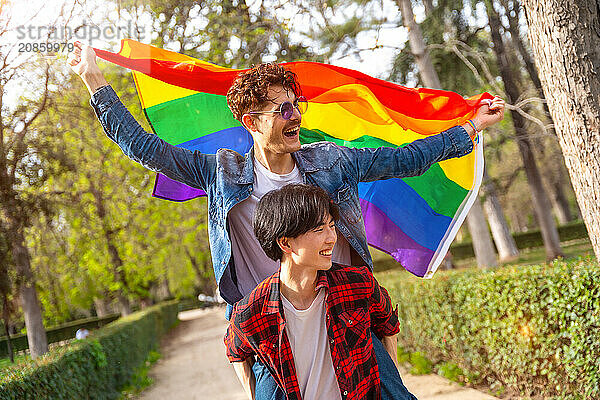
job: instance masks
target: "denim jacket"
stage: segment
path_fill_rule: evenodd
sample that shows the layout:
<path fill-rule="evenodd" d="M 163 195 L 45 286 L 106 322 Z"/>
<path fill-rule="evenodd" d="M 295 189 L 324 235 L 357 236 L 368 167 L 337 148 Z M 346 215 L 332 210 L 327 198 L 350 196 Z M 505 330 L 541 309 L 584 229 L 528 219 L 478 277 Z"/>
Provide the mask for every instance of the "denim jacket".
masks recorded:
<path fill-rule="evenodd" d="M 215 276 L 222 296 L 229 304 L 233 304 L 243 297 L 237 288 L 235 272 L 228 229 L 227 216 L 232 207 L 247 198 L 253 190 L 254 173 L 252 149 L 243 156 L 232 150 L 221 149 L 215 154 L 204 154 L 170 145 L 156 135 L 144 131 L 122 103 L 111 86 L 105 86 L 93 94 L 91 103 L 108 137 L 117 143 L 128 157 L 149 169 L 163 174 L 186 185 L 204 190 L 208 197 L 208 233 Z M 328 142 L 322 142 L 303 145 L 300 150 L 292 154 L 305 183 L 323 188 L 340 208 L 340 220 L 335 225 L 348 241 L 354 253 L 372 268 L 373 264 L 367 245 L 365 230 L 358 194 L 358 183 L 398 177 L 416 176 L 424 173 L 432 164 L 451 158 L 463 156 L 473 151 L 473 143 L 464 128 L 456 126 L 439 134 L 428 137 L 397 148 L 347 148 Z"/>

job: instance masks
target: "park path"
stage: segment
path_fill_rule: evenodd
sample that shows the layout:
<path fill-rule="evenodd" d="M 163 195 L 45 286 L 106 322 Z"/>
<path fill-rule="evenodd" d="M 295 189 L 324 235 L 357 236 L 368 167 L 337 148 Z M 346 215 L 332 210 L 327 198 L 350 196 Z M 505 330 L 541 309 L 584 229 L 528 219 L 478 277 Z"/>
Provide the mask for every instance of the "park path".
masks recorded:
<path fill-rule="evenodd" d="M 224 308 L 216 307 L 207 309 L 186 311 L 179 314 L 180 324 L 164 338 L 161 348 L 162 358 L 151 368 L 150 375 L 154 380 L 154 384 L 139 396 L 137 400 L 209 400 L 243 400 L 247 399 L 233 369 L 226 359 L 223 338 L 226 328 L 226 322 L 224 318 Z M 494 397 L 469 388 L 464 388 L 437 375 L 412 376 L 403 370 L 402 377 L 409 390 L 417 396 L 419 400 L 494 400 Z"/>

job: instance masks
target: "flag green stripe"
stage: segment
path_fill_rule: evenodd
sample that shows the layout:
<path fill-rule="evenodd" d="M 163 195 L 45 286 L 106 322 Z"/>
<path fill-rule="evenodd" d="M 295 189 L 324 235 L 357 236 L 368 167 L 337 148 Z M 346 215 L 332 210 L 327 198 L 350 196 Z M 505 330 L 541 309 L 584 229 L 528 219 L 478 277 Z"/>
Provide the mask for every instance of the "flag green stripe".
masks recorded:
<path fill-rule="evenodd" d="M 234 119 L 227 105 L 225 96 L 205 93 L 199 93 L 153 106 L 145 110 L 149 120 L 155 131 L 160 133 L 160 137 L 170 143 L 176 145 L 222 130 L 241 125 L 238 121 Z M 434 164 L 426 173 L 418 177 L 403 178 L 405 182 L 427 202 L 435 212 L 452 218 L 468 193 L 464 188 L 447 178 L 439 164 Z M 399 147 L 381 139 L 366 135 L 351 141 L 336 138 L 320 130 L 309 130 L 302 127 L 301 134 L 301 143 L 310 143 L 318 141 L 329 141 L 343 146 L 359 148 L 364 147 L 375 148 L 384 146 L 389 147 Z"/>
<path fill-rule="evenodd" d="M 172 144 L 176 145 L 225 129 L 241 125 L 233 116 L 227 105 L 225 96 L 203 93 L 199 93 L 155 105 L 146 109 L 147 116 L 154 129 L 162 139 Z"/>
<path fill-rule="evenodd" d="M 427 171 L 422 176 L 403 178 L 403 180 L 424 199 L 435 212 L 453 218 L 461 204 L 467 195 L 468 191 L 447 177 L 440 166 L 436 163 Z M 348 141 L 336 138 L 326 133 L 319 130 L 310 130 L 302 128 L 300 134 L 301 143 L 310 143 L 320 141 L 330 141 L 342 146 L 358 148 L 399 147 L 383 140 L 369 136 L 363 136 L 352 141 Z"/>

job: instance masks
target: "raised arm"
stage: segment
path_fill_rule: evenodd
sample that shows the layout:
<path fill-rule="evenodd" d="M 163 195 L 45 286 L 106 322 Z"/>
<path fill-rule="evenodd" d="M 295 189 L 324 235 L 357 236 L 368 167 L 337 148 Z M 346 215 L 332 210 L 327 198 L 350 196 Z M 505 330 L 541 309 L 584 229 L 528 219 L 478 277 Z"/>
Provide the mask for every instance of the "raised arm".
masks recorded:
<path fill-rule="evenodd" d="M 366 182 L 397 177 L 417 176 L 426 172 L 433 164 L 447 159 L 464 156 L 473 150 L 473 140 L 477 131 L 468 123 L 461 126 L 455 126 L 439 134 L 430 136 L 413 142 L 403 147 L 394 148 L 388 147 L 382 147 L 374 149 L 366 148 L 343 148 L 342 153 L 345 157 L 350 170 L 357 182 Z M 496 96 L 490 103 L 481 106 L 472 120 L 478 131 L 485 129 L 503 119 L 505 102 Z"/>
<path fill-rule="evenodd" d="M 88 46 L 75 41 L 74 50 L 70 55 L 68 62 L 74 72 L 78 74 L 82 79 L 92 96 L 91 103 L 108 137 L 117 143 L 124 153 L 133 160 L 154 171 L 159 172 L 175 180 L 196 188 L 205 189 L 215 179 L 216 163 L 215 156 L 190 151 L 186 149 L 174 146 L 161 139 L 156 135 L 145 131 L 121 102 L 115 92 L 108 84 L 97 64 L 94 50 Z"/>

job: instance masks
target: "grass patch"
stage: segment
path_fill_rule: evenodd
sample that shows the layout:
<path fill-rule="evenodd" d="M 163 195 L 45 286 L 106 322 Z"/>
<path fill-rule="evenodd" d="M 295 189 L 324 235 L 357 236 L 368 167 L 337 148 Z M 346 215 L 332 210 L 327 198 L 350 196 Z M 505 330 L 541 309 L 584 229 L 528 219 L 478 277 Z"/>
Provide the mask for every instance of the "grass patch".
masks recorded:
<path fill-rule="evenodd" d="M 574 259 L 578 257 L 594 256 L 593 248 L 589 239 L 577 239 L 571 241 L 560 243 L 565 256 L 564 260 Z M 501 263 L 500 266 L 513 265 L 527 265 L 544 264 L 546 260 L 545 248 L 541 247 L 536 248 L 520 250 L 518 259 L 510 262 Z M 459 260 L 455 261 L 455 265 L 459 268 L 468 268 L 477 267 L 477 263 L 475 258 L 469 258 L 467 259 Z"/>
<path fill-rule="evenodd" d="M 153 384 L 153 379 L 147 375 L 153 365 L 161 358 L 161 354 L 157 351 L 151 350 L 143 364 L 139 367 L 135 369 L 134 373 L 129 383 L 125 386 L 119 399 L 122 400 L 134 399 L 138 395 L 144 390 Z"/>
<path fill-rule="evenodd" d="M 418 352 L 407 352 L 402 346 L 398 346 L 398 360 L 400 364 L 410 365 L 409 373 L 413 375 L 423 375 L 430 374 L 433 370 L 433 365 L 431 361 L 425 357 L 422 353 Z"/>
<path fill-rule="evenodd" d="M 0 370 L 10 367 L 15 366 L 19 364 L 23 364 L 28 362 L 32 360 L 29 354 L 23 353 L 14 356 L 14 363 L 11 362 L 9 358 L 6 358 L 0 359 Z"/>

